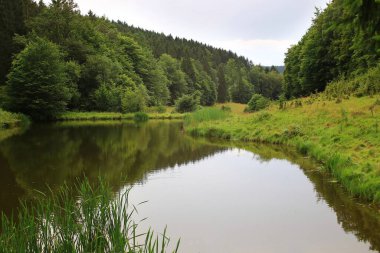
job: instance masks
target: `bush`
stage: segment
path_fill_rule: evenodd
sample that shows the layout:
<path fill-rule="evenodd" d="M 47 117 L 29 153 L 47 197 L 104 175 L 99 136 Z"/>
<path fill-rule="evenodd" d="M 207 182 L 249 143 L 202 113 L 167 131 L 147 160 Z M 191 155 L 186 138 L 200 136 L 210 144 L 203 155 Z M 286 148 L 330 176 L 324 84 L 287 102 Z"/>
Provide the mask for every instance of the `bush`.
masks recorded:
<path fill-rule="evenodd" d="M 121 111 L 124 113 L 130 113 L 142 111 L 145 109 L 148 96 L 147 93 L 146 88 L 141 85 L 139 87 L 135 89 L 129 88 L 124 89 L 123 92 L 121 96 Z"/>
<path fill-rule="evenodd" d="M 134 120 L 138 122 L 142 122 L 147 121 L 149 120 L 149 116 L 146 113 L 142 112 L 138 112 L 134 114 Z"/>
<path fill-rule="evenodd" d="M 159 105 L 156 110 L 157 113 L 165 113 L 166 111 L 166 107 L 162 105 Z"/>
<path fill-rule="evenodd" d="M 251 99 L 248 103 L 247 111 L 250 112 L 258 111 L 267 108 L 269 105 L 269 100 L 261 95 L 259 94 L 254 94 Z"/>
<path fill-rule="evenodd" d="M 354 77 L 350 79 L 342 79 L 335 81 L 331 83 L 326 87 L 325 94 L 327 98 L 331 99 L 335 98 L 340 99 L 346 96 L 354 95 L 359 97 L 368 95 L 372 95 L 376 94 L 380 92 L 380 64 L 377 67 L 370 69 L 364 74 Z"/>
<path fill-rule="evenodd" d="M 115 112 L 120 111 L 121 105 L 120 97 L 121 93 L 121 89 L 120 88 L 113 85 L 107 85 L 103 84 L 94 92 L 93 97 L 95 105 L 95 109 L 99 111 L 110 112 Z"/>
<path fill-rule="evenodd" d="M 221 108 L 221 110 L 227 112 L 231 112 L 232 111 L 231 107 L 223 105 Z"/>
<path fill-rule="evenodd" d="M 180 113 L 192 112 L 196 110 L 200 103 L 199 98 L 195 95 L 185 95 L 178 99 L 175 104 L 176 108 L 176 111 Z"/>

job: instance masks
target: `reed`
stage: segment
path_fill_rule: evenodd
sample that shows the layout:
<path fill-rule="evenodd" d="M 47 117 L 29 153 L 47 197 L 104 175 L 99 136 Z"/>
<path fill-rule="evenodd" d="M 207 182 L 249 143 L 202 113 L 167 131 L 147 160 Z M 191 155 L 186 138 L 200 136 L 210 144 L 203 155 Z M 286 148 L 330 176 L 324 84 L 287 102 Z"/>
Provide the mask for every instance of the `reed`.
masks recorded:
<path fill-rule="evenodd" d="M 77 183 L 74 190 L 77 194 L 77 198 L 72 197 L 72 189 L 66 185 L 57 192 L 48 195 L 40 193 L 41 197 L 31 204 L 23 204 L 15 217 L 7 218 L 3 213 L 1 218 L 2 224 L 0 238 L 0 252 L 118 252 L 141 253 L 161 253 L 168 252 L 169 239 L 166 234 L 166 229 L 160 237 L 156 236 L 151 229 L 143 233 L 139 231 L 139 226 L 134 219 L 136 208 L 128 202 L 129 189 L 120 194 L 114 194 L 108 184 L 101 180 L 94 186 L 86 179 L 81 183 Z M 173 252 L 177 252 L 179 247 L 179 240 L 178 242 Z"/>

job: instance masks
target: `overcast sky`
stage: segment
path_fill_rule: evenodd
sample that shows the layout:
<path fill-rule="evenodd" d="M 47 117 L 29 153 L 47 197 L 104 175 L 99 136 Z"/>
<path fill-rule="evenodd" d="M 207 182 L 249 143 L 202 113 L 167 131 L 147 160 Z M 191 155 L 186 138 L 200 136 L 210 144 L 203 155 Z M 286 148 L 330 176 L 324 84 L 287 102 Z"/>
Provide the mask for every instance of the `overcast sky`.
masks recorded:
<path fill-rule="evenodd" d="M 283 65 L 284 54 L 289 46 L 296 43 L 309 28 L 316 7 L 324 8 L 329 0 L 76 0 L 82 13 L 87 13 L 90 9 L 99 16 L 106 15 L 109 19 L 125 21 L 135 26 L 175 36 L 193 39 L 218 47 L 229 49 L 252 60 L 255 64 L 270 65 Z"/>

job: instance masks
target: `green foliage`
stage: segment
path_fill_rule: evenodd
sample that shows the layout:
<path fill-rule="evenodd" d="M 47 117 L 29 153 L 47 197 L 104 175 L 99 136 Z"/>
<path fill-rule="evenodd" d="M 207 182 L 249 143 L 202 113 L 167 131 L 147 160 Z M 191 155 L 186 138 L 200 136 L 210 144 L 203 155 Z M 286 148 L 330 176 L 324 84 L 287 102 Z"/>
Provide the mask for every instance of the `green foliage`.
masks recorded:
<path fill-rule="evenodd" d="M 265 97 L 272 99 L 277 99 L 282 91 L 283 79 L 282 74 L 279 74 L 277 70 L 273 66 L 271 71 L 266 72 L 264 69 L 259 66 L 253 66 L 248 73 L 248 77 L 249 81 L 253 84 L 253 89 L 255 93 L 263 95 Z"/>
<path fill-rule="evenodd" d="M 149 120 L 149 118 L 148 114 L 147 114 L 143 112 L 138 112 L 134 114 L 134 120 L 137 122 L 144 122 Z"/>
<path fill-rule="evenodd" d="M 343 98 L 352 95 L 360 97 L 363 96 L 376 94 L 380 92 L 380 64 L 378 66 L 368 70 L 365 74 L 359 75 L 355 77 L 348 80 L 343 78 L 328 84 L 324 93 L 329 99 L 336 98 Z"/>
<path fill-rule="evenodd" d="M 185 95 L 180 98 L 176 101 L 175 108 L 176 106 L 176 111 L 180 113 L 192 112 L 196 110 L 200 104 L 199 97 L 199 95 L 198 94 L 195 94 L 191 95 Z"/>
<path fill-rule="evenodd" d="M 21 114 L 12 113 L 5 111 L 0 108 L 0 130 L 4 128 L 9 128 L 18 127 L 20 126 L 27 125 L 29 120 L 28 119 L 27 117 Z"/>
<path fill-rule="evenodd" d="M 247 110 L 250 112 L 259 111 L 268 107 L 269 105 L 269 100 L 263 96 L 259 94 L 254 94 L 248 103 L 248 105 Z"/>
<path fill-rule="evenodd" d="M 281 94 L 278 101 L 279 101 L 279 109 L 282 110 L 286 109 L 286 100 L 287 102 L 285 94 Z"/>
<path fill-rule="evenodd" d="M 13 41 L 13 37 L 17 34 L 22 35 L 26 33 L 25 21 L 36 15 L 38 8 L 37 4 L 31 0 L 13 0 L 11 1 L 1 1 L 0 6 L 0 49 L 0 84 L 5 83 L 7 75 L 11 67 L 11 65 L 13 54 L 18 53 L 20 50 L 19 46 Z"/>
<path fill-rule="evenodd" d="M 139 86 L 134 90 L 130 88 L 126 88 L 121 95 L 121 110 L 123 113 L 144 111 L 146 104 L 146 100 L 148 96 L 147 93 L 146 88 L 142 86 Z"/>
<path fill-rule="evenodd" d="M 226 103 L 228 100 L 229 102 L 229 94 L 228 87 L 226 79 L 223 65 L 220 65 L 218 68 L 217 76 L 218 82 L 218 94 L 217 101 L 220 103 Z"/>
<path fill-rule="evenodd" d="M 61 113 L 65 111 L 67 104 L 72 96 L 71 91 L 67 84 L 69 80 L 66 74 L 66 66 L 63 60 L 60 52 L 58 46 L 46 40 L 39 38 L 35 38 L 35 41 L 29 43 L 25 49 L 16 57 L 12 65 L 11 71 L 8 77 L 7 88 L 9 100 L 7 106 L 11 111 L 24 113 L 33 119 L 40 120 L 45 120 L 54 118 Z"/>
<path fill-rule="evenodd" d="M 380 27 L 380 19 L 378 14 L 380 9 L 380 2 L 375 0 L 359 1 L 333 0 L 324 11 L 317 10 L 315 18 L 311 27 L 301 40 L 294 46 L 289 49 L 286 55 L 285 63 L 286 67 L 284 76 L 285 80 L 284 90 L 287 98 L 303 96 L 308 95 L 316 91 L 323 91 L 328 84 L 332 81 L 336 81 L 336 86 L 341 90 L 345 89 L 360 93 L 367 94 L 368 90 L 374 89 L 361 84 L 351 84 L 346 88 L 339 80 L 355 79 L 366 73 L 369 68 L 376 68 L 380 58 L 380 42 L 378 34 Z M 354 86 L 360 86 L 365 90 L 361 91 L 354 90 L 359 87 L 351 87 Z"/>
<path fill-rule="evenodd" d="M 94 186 L 87 179 L 82 183 L 77 183 L 74 190 L 78 198 L 71 197 L 73 190 L 67 186 L 63 186 L 57 193 L 46 195 L 42 193 L 31 208 L 25 203 L 18 211 L 17 220 L 9 219 L 3 214 L 1 218 L 2 230 L 0 237 L 0 248 L 11 252 L 123 252 L 140 253 L 147 252 L 162 253 L 167 251 L 169 241 L 165 230 L 161 239 L 153 239 L 154 233 L 150 230 L 143 233 L 137 232 L 138 223 L 133 220 L 136 213 L 136 207 L 130 208 L 128 200 L 129 190 L 115 196 L 110 186 L 102 180 Z M 178 252 L 179 240 L 174 251 Z"/>
<path fill-rule="evenodd" d="M 161 55 L 159 60 L 159 64 L 164 71 L 166 76 L 168 79 L 168 86 L 170 93 L 170 100 L 171 98 L 170 104 L 174 104 L 175 100 L 176 100 L 184 94 L 186 93 L 187 89 L 187 84 L 185 76 L 185 74 L 182 70 L 179 61 L 167 54 L 162 54 L 164 55 Z"/>
<path fill-rule="evenodd" d="M 172 105 L 181 97 L 198 92 L 200 105 L 211 106 L 217 101 L 224 102 L 233 101 L 247 103 L 255 91 L 273 99 L 277 97 L 282 78 L 274 67 L 270 69 L 252 65 L 248 60 L 233 53 L 196 42 L 147 31 L 129 26 L 120 22 L 114 23 L 90 13 L 84 16 L 80 14 L 78 7 L 73 0 L 65 0 L 53 1 L 46 7 L 42 1 L 37 5 L 31 0 L 15 0 L 13 4 L 7 3 L 1 11 L 5 19 L 0 22 L 5 22 L 0 34 L 4 36 L 0 58 L 0 76 L 8 72 L 11 54 L 19 52 L 23 48 L 41 38 L 54 44 L 62 54 L 61 59 L 65 66 L 64 70 L 66 80 L 61 90 L 69 95 L 62 106 L 51 105 L 52 108 L 58 108 L 56 114 L 65 110 L 83 111 L 134 112 L 142 110 L 145 106 Z M 16 100 L 12 100 L 9 106 L 21 112 L 26 110 L 12 103 Z M 52 112 L 46 112 L 41 118 L 53 118 Z M 15 44 L 12 40 L 16 32 L 22 36 L 15 36 Z"/>
<path fill-rule="evenodd" d="M 196 111 L 190 114 L 185 117 L 185 121 L 186 125 L 190 125 L 190 124 L 203 122 L 217 120 L 222 120 L 228 117 L 231 114 L 228 112 L 217 108 L 211 107 L 207 108 L 204 108 Z"/>

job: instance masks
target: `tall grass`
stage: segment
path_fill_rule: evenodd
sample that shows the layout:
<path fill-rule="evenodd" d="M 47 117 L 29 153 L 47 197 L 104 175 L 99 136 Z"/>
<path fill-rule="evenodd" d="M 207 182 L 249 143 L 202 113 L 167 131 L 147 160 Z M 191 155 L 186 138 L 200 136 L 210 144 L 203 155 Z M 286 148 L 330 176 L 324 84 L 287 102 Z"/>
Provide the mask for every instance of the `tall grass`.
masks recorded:
<path fill-rule="evenodd" d="M 227 118 L 230 114 L 229 112 L 218 108 L 211 107 L 207 108 L 204 108 L 200 110 L 194 112 L 185 116 L 185 124 L 188 125 L 196 123 L 199 123 L 207 121 L 222 120 Z"/>
<path fill-rule="evenodd" d="M 27 117 L 21 114 L 12 113 L 5 111 L 0 108 L 0 129 L 3 128 L 9 128 L 18 127 L 23 125 L 27 125 L 29 121 Z"/>
<path fill-rule="evenodd" d="M 137 209 L 128 203 L 128 192 L 115 196 L 108 185 L 102 181 L 94 187 L 87 180 L 77 185 L 74 190 L 79 194 L 77 199 L 72 197 L 72 190 L 67 186 L 62 187 L 60 191 L 50 196 L 44 196 L 31 205 L 23 204 L 15 220 L 2 215 L 1 219 L 2 223 L 0 238 L 0 252 L 102 252 L 159 253 L 166 253 L 169 241 L 165 230 L 160 239 L 150 230 L 144 233 L 138 233 L 138 224 L 132 219 Z M 178 252 L 179 241 L 176 248 L 173 252 Z"/>

